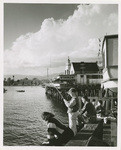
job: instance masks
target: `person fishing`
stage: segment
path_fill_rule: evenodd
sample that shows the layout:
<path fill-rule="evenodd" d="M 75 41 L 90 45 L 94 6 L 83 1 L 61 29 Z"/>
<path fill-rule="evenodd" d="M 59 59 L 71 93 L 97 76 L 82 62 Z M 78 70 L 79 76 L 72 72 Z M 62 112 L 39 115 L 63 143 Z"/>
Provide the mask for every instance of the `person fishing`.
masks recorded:
<path fill-rule="evenodd" d="M 64 98 L 64 102 L 67 108 L 68 108 L 67 112 L 68 114 L 69 124 L 70 130 L 71 128 L 74 133 L 75 136 L 77 132 L 77 127 L 78 121 L 77 123 L 78 117 L 79 111 L 78 113 L 79 107 L 79 102 L 78 98 L 76 94 L 76 89 L 75 88 L 71 88 L 68 92 L 68 93 L 71 97 L 69 100 L 65 99 Z"/>
<path fill-rule="evenodd" d="M 63 92 L 65 93 L 59 91 L 54 85 L 53 83 L 53 85 L 60 95 L 63 100 L 65 104 L 68 109 L 67 113 L 68 113 L 69 124 L 69 128 L 73 130 L 72 131 L 74 132 L 74 135 L 76 135 L 78 129 L 79 131 L 82 126 L 82 121 L 81 124 L 78 117 L 79 113 L 79 100 L 77 94 L 77 92 L 75 88 L 71 88 L 67 93 Z"/>
<path fill-rule="evenodd" d="M 74 135 L 73 131 L 68 127 L 67 127 L 63 124 L 57 119 L 56 120 L 55 115 L 49 112 L 43 112 L 42 115 L 41 114 L 43 120 L 47 122 L 47 130 L 48 134 L 47 137 L 47 141 L 42 143 L 43 145 L 50 146 L 61 146 L 66 144 Z"/>
<path fill-rule="evenodd" d="M 82 99 L 82 100 L 84 104 L 83 108 L 82 109 L 80 115 L 81 113 L 84 122 L 87 123 L 92 123 L 96 122 L 96 111 L 94 106 L 90 101 L 87 96 L 84 96 Z"/>
<path fill-rule="evenodd" d="M 101 117 L 105 116 L 105 109 L 103 105 L 103 101 L 101 100 L 99 100 L 98 103 L 97 107 L 96 105 L 96 110 L 97 114 L 101 116 Z"/>

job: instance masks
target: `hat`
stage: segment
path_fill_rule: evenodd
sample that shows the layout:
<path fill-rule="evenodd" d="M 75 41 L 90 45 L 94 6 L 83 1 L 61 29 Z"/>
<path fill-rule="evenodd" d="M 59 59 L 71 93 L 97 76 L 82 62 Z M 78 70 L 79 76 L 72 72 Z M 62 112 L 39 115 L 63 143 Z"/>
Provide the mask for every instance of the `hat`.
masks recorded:
<path fill-rule="evenodd" d="M 76 89 L 74 88 L 72 88 L 68 90 L 70 91 L 66 92 L 69 94 L 71 92 L 76 92 Z"/>
<path fill-rule="evenodd" d="M 49 112 L 43 112 L 41 116 L 44 120 L 48 120 L 50 118 L 54 117 L 54 114 L 53 114 Z"/>

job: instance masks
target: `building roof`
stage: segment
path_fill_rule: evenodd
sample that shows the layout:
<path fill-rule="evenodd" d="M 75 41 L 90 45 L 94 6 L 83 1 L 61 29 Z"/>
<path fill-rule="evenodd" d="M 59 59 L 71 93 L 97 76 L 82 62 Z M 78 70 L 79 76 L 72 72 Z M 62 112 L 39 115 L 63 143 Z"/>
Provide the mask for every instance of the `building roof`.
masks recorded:
<path fill-rule="evenodd" d="M 118 34 L 113 34 L 115 35 L 105 35 L 103 39 L 102 45 L 102 49 L 103 48 L 105 40 L 108 39 L 114 38 L 118 38 Z"/>
<path fill-rule="evenodd" d="M 118 38 L 118 34 L 114 34 L 112 35 L 106 35 L 105 34 L 104 39 L 109 38 Z"/>
<path fill-rule="evenodd" d="M 74 69 L 75 73 L 78 72 L 80 72 L 81 73 L 84 68 L 84 72 L 88 72 L 86 73 L 92 72 L 90 73 L 94 72 L 98 72 L 99 70 L 97 63 L 98 62 L 72 62 Z"/>

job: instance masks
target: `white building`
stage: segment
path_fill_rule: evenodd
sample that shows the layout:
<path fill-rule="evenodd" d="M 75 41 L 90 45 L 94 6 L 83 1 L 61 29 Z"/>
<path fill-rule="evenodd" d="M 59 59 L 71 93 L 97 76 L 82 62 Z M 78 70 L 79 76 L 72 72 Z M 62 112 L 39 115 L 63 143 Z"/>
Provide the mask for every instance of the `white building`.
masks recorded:
<path fill-rule="evenodd" d="M 68 57 L 68 62 L 66 66 L 65 72 L 66 73 L 64 74 L 69 76 L 70 74 L 70 78 L 73 74 L 75 77 L 75 83 L 80 84 L 92 84 L 92 83 L 96 84 L 101 83 L 102 79 L 102 74 L 99 73 L 99 68 L 97 64 L 97 62 L 73 62 L 71 63 Z"/>
<path fill-rule="evenodd" d="M 69 56 L 68 58 L 68 62 L 66 63 L 65 74 L 66 75 L 70 75 L 71 62 L 70 61 Z"/>

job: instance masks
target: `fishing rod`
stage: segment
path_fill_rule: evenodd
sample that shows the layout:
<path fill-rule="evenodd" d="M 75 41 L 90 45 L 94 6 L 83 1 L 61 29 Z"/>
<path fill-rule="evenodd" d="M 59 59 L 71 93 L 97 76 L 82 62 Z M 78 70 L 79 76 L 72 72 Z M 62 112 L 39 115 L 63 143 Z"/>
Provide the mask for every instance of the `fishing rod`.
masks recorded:
<path fill-rule="evenodd" d="M 51 83 L 53 82 L 49 79 L 48 78 L 49 81 L 55 88 L 62 98 L 63 99 L 64 99 L 63 95 L 61 93 L 58 89 L 54 84 L 55 83 Z"/>

